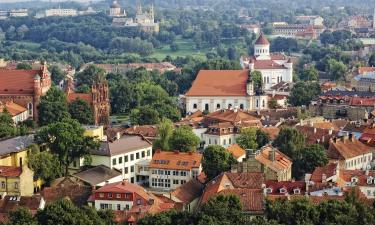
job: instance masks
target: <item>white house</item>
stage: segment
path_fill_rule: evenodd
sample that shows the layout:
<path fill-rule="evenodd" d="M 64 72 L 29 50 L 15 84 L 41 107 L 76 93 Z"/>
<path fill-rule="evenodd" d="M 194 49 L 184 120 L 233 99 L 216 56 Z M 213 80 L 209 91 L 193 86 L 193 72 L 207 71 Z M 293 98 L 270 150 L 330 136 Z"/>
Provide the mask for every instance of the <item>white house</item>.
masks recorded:
<path fill-rule="evenodd" d="M 293 83 L 293 64 L 288 57 L 281 53 L 270 53 L 270 44 L 266 37 L 261 33 L 254 46 L 254 56 L 242 56 L 240 59 L 241 66 L 245 69 L 249 69 L 251 71 L 259 71 L 262 73 L 263 89 L 268 90 L 273 86 L 283 81 L 289 83 Z"/>

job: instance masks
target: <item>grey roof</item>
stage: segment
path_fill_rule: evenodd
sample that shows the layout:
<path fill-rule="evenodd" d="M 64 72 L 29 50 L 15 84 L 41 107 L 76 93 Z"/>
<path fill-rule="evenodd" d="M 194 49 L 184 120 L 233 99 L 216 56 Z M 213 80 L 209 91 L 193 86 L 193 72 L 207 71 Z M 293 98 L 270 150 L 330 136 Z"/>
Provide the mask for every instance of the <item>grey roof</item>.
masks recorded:
<path fill-rule="evenodd" d="M 34 143 L 34 135 L 30 134 L 32 135 L 20 136 L 16 137 L 0 141 L 0 156 L 6 155 L 10 153 L 16 152 L 20 152 L 30 145 Z"/>
<path fill-rule="evenodd" d="M 94 167 L 84 171 L 74 174 L 73 176 L 93 186 L 95 186 L 108 180 L 122 175 L 123 174 L 119 171 L 114 169 L 111 169 L 103 165 L 99 165 L 99 166 Z"/>
<path fill-rule="evenodd" d="M 138 135 L 123 135 L 120 139 L 112 141 L 102 142 L 101 143 L 99 149 L 91 150 L 91 154 L 96 155 L 106 156 L 110 156 L 127 153 L 152 146 L 151 142 L 150 142 L 142 136 Z"/>

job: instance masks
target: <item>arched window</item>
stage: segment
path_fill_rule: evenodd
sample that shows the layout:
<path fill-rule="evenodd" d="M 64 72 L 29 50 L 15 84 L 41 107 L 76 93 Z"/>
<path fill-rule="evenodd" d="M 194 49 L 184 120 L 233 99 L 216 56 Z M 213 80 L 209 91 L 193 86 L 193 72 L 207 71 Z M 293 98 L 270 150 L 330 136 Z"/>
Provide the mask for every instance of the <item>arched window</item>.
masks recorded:
<path fill-rule="evenodd" d="M 228 104 L 228 109 L 231 109 L 232 108 L 232 104 Z"/>
<path fill-rule="evenodd" d="M 197 109 L 197 104 L 193 104 L 193 108 L 196 109 Z"/>
<path fill-rule="evenodd" d="M 267 84 L 269 84 L 269 77 L 267 77 Z"/>
<path fill-rule="evenodd" d="M 263 100 L 262 103 L 262 107 L 265 107 L 265 100 Z"/>
<path fill-rule="evenodd" d="M 28 112 L 29 116 L 32 116 L 33 114 L 33 104 L 32 103 L 28 103 L 27 108 L 28 108 Z"/>
<path fill-rule="evenodd" d="M 205 110 L 208 111 L 209 109 L 209 104 L 206 103 L 205 106 Z"/>
<path fill-rule="evenodd" d="M 260 107 L 259 106 L 259 100 L 257 98 L 256 103 L 256 108 Z"/>
<path fill-rule="evenodd" d="M 243 110 L 244 109 L 244 105 L 242 104 L 240 104 L 240 109 Z"/>
<path fill-rule="evenodd" d="M 220 104 L 217 104 L 216 108 L 219 109 L 220 109 L 221 105 L 220 107 Z"/>
<path fill-rule="evenodd" d="M 223 145 L 226 145 L 226 139 L 223 140 Z"/>

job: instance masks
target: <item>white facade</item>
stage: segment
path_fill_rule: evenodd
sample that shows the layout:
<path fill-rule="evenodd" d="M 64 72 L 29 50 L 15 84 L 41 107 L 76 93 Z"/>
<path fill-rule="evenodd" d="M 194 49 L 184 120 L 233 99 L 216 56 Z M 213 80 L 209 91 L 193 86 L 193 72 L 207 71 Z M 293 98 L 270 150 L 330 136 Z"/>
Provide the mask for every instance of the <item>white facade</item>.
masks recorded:
<path fill-rule="evenodd" d="M 129 201 L 119 200 L 118 201 L 114 200 L 95 200 L 94 205 L 95 209 L 100 210 L 104 210 L 108 209 L 115 210 L 127 210 L 131 209 L 133 205 L 133 201 Z"/>
<path fill-rule="evenodd" d="M 359 156 L 347 159 L 344 162 L 344 168 L 342 169 L 351 170 L 366 170 L 373 158 L 373 154 L 372 153 L 368 153 Z"/>
<path fill-rule="evenodd" d="M 247 110 L 259 110 L 268 108 L 268 98 L 265 94 L 264 96 L 222 96 L 214 97 L 216 96 L 211 97 L 203 96 L 185 96 L 186 112 L 195 112 L 199 110 L 203 112 L 204 111 L 213 112 L 217 111 L 221 109 L 236 108 Z"/>
<path fill-rule="evenodd" d="M 28 15 L 28 10 L 26 9 L 17 9 L 13 10 L 10 10 L 9 15 L 11 17 L 27 17 Z"/>
<path fill-rule="evenodd" d="M 205 134 L 203 134 L 205 143 L 205 148 L 211 145 L 219 145 L 225 148 L 227 148 L 232 145 L 236 143 L 236 141 L 237 135 L 233 133 L 234 134 L 223 135 Z"/>
<path fill-rule="evenodd" d="M 78 14 L 76 9 L 63 9 L 60 8 L 56 9 L 49 9 L 45 10 L 45 15 L 46 17 L 53 16 L 76 16 Z"/>
<path fill-rule="evenodd" d="M 137 176 L 136 165 L 137 164 L 145 160 L 152 160 L 152 147 L 151 147 L 136 150 L 126 153 L 110 156 L 92 155 L 92 165 L 95 166 L 100 165 L 104 165 L 112 169 L 114 168 L 122 171 L 123 179 L 127 179 L 130 183 L 135 183 L 142 182 L 137 180 Z"/>
<path fill-rule="evenodd" d="M 27 110 L 23 112 L 22 112 L 17 115 L 13 116 L 12 118 L 15 124 L 17 124 L 21 122 L 25 121 L 29 118 L 29 114 Z"/>
<path fill-rule="evenodd" d="M 159 189 L 167 191 L 175 189 L 191 180 L 191 179 L 195 178 L 200 174 L 202 170 L 201 164 L 199 168 L 194 168 L 190 170 L 172 170 L 154 168 L 150 168 L 150 175 L 149 182 L 151 188 Z"/>

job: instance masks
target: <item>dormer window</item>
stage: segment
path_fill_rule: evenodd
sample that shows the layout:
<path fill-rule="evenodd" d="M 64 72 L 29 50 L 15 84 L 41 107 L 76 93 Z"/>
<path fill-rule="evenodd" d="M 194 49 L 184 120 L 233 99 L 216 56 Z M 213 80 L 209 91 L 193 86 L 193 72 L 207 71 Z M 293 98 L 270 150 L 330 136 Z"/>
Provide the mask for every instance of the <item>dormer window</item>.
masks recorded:
<path fill-rule="evenodd" d="M 301 192 L 299 188 L 297 188 L 293 190 L 294 192 L 294 194 L 300 194 Z"/>
<path fill-rule="evenodd" d="M 284 188 L 281 188 L 280 191 L 281 194 L 284 194 L 288 191 Z"/>
<path fill-rule="evenodd" d="M 373 177 L 368 177 L 367 180 L 367 184 L 372 184 L 374 182 L 375 184 L 374 179 Z"/>
<path fill-rule="evenodd" d="M 266 188 L 266 193 L 268 194 L 272 193 L 273 189 L 272 191 L 272 188 Z"/>
<path fill-rule="evenodd" d="M 358 178 L 356 177 L 352 177 L 351 180 L 352 183 L 357 183 L 358 182 Z"/>

